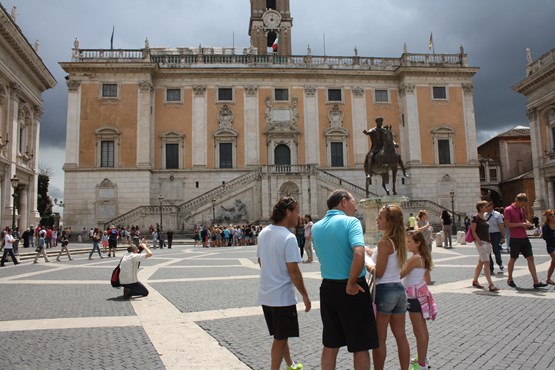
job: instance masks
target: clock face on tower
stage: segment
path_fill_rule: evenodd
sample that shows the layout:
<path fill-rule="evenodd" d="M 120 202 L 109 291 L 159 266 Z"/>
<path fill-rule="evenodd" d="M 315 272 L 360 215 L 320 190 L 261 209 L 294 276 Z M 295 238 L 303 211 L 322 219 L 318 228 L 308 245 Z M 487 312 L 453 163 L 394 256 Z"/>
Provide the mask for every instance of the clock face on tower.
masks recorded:
<path fill-rule="evenodd" d="M 281 16 L 277 11 L 273 10 L 268 10 L 262 15 L 263 21 L 265 26 L 269 28 L 278 28 L 281 22 Z"/>

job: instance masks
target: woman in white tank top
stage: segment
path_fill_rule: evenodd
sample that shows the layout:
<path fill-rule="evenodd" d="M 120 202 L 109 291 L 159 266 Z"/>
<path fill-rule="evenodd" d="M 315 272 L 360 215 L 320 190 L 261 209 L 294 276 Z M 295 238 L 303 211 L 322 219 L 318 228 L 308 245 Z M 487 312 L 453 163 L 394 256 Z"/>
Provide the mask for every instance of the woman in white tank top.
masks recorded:
<path fill-rule="evenodd" d="M 373 350 L 374 369 L 379 370 L 383 369 L 387 354 L 386 343 L 388 327 L 391 323 L 391 329 L 396 340 L 399 354 L 400 369 L 408 369 L 410 360 L 410 350 L 405 331 L 406 299 L 405 290 L 401 282 L 400 271 L 406 262 L 407 253 L 406 249 L 405 230 L 402 211 L 397 205 L 385 206 L 380 210 L 377 220 L 378 230 L 383 231 L 383 238 L 378 241 L 378 245 L 372 256 L 375 262 L 376 288 L 375 300 L 377 312 L 376 320 L 379 342 L 379 348 Z"/>

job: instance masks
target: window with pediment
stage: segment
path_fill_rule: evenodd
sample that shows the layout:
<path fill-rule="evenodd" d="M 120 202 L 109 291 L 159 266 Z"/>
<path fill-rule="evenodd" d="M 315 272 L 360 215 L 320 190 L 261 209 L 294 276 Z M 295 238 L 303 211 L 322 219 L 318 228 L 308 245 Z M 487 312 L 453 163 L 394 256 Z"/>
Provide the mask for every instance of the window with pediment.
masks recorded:
<path fill-rule="evenodd" d="M 449 164 L 454 164 L 454 137 L 455 131 L 449 127 L 444 126 L 433 129 L 431 132 L 433 138 L 434 154 L 434 160 L 436 164 L 448 165 Z"/>
<path fill-rule="evenodd" d="M 120 130 L 111 126 L 104 126 L 96 130 L 96 144 L 97 150 L 96 159 L 97 167 L 113 168 L 118 167 L 119 161 L 120 135 Z"/>
<path fill-rule="evenodd" d="M 161 166 L 162 169 L 183 169 L 184 141 L 185 135 L 174 131 L 164 132 L 160 137 L 160 148 L 162 161 Z"/>

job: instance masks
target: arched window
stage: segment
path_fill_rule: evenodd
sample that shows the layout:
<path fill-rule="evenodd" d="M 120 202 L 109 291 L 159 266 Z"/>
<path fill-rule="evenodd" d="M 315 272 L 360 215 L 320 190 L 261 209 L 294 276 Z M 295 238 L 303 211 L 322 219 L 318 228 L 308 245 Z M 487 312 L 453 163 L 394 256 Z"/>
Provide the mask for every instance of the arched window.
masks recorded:
<path fill-rule="evenodd" d="M 110 167 L 114 168 L 119 166 L 119 157 L 120 135 L 120 130 L 115 127 L 109 126 L 102 126 L 96 130 L 97 160 L 97 167 Z"/>
<path fill-rule="evenodd" d="M 286 145 L 282 144 L 280 144 L 275 147 L 274 152 L 274 156 L 275 164 L 278 165 L 290 165 L 291 163 L 291 152 L 290 148 Z"/>

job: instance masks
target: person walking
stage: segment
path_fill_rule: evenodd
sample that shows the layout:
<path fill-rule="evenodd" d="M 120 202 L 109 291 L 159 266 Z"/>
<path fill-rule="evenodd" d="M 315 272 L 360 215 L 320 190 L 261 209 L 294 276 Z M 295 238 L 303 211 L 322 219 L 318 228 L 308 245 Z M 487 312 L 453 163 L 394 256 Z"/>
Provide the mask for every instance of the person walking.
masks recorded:
<path fill-rule="evenodd" d="M 443 210 L 441 214 L 441 221 L 442 229 L 444 240 L 444 248 L 448 249 L 452 249 L 452 218 L 450 214 L 447 210 Z"/>
<path fill-rule="evenodd" d="M 260 267 L 260 277 L 258 293 L 258 302 L 262 307 L 269 332 L 274 338 L 271 350 L 271 362 L 270 369 L 275 370 L 279 369 L 284 359 L 288 370 L 303 368 L 302 364 L 294 362 L 291 357 L 288 341 L 289 337 L 299 337 L 299 329 L 296 305 L 297 301 L 294 288 L 298 290 L 302 297 L 306 312 L 310 312 L 311 304 L 298 263 L 302 262 L 295 235 L 288 230 L 298 224 L 299 212 L 299 206 L 296 200 L 291 197 L 283 197 L 274 205 L 271 218 L 272 223 L 260 233 L 257 249 L 257 256 Z"/>
<path fill-rule="evenodd" d="M 312 237 L 312 225 L 313 227 L 312 217 L 308 214 L 307 213 L 304 217 L 305 222 L 304 229 L 305 243 L 304 248 L 306 252 L 307 256 L 307 258 L 306 262 L 309 263 L 313 262 L 313 258 Z"/>
<path fill-rule="evenodd" d="M 10 228 L 6 228 L 4 238 L 4 249 L 0 265 L 0 267 L 4 267 L 7 260 L 7 259 L 8 254 L 11 258 L 14 265 L 15 265 L 19 264 L 13 250 L 13 244 L 14 244 L 16 240 L 15 239 L 12 235 L 12 231 Z"/>
<path fill-rule="evenodd" d="M 493 253 L 495 257 L 495 261 L 499 267 L 500 271 L 504 270 L 501 254 L 501 244 L 505 242 L 505 227 L 503 217 L 499 212 L 494 209 L 492 201 L 488 201 L 486 211 L 484 217 L 488 223 L 489 227 L 490 241 L 492 246 Z M 492 256 L 490 254 L 490 266 L 491 274 L 494 274 L 494 264 Z"/>
<path fill-rule="evenodd" d="M 61 238 L 60 237 L 61 245 L 61 249 L 57 256 L 56 261 L 60 262 L 60 258 L 65 250 L 66 254 L 67 253 L 68 258 L 71 262 L 72 259 L 68 248 L 69 241 L 68 236 L 66 231 L 62 231 Z"/>
<path fill-rule="evenodd" d="M 354 369 L 370 369 L 370 359 L 369 350 L 378 347 L 378 337 L 369 288 L 365 278 L 365 251 L 362 225 L 356 217 L 356 203 L 354 198 L 347 190 L 340 189 L 332 192 L 327 200 L 328 210 L 324 218 L 312 226 L 312 240 L 316 254 L 320 263 L 320 271 L 323 279 L 320 288 L 320 312 L 323 325 L 321 366 L 322 370 L 335 370 L 339 349 L 347 345 L 347 350 L 353 354 Z"/>
<path fill-rule="evenodd" d="M 433 228 L 430 224 L 428 215 L 426 210 L 420 210 L 417 217 L 417 221 L 414 230 L 422 232 L 429 248 L 432 250 L 433 240 Z M 440 247 L 442 245 L 436 245 Z"/>
<path fill-rule="evenodd" d="M 551 278 L 553 273 L 555 269 L 555 210 L 549 208 L 544 214 L 545 221 L 542 227 L 542 238 L 545 239 L 547 252 L 551 259 L 550 265 L 547 272 L 547 276 L 546 283 L 551 285 L 555 285 L 555 282 Z"/>
<path fill-rule="evenodd" d="M 37 245 L 35 258 L 33 263 L 38 263 L 38 258 L 42 255 L 44 258 L 45 262 L 49 262 L 49 260 L 46 251 L 46 230 L 42 229 L 39 233 L 39 239 Z"/>
<path fill-rule="evenodd" d="M 426 320 L 435 320 L 437 313 L 437 306 L 429 289 L 427 284 L 431 282 L 430 272 L 433 267 L 433 263 L 430 251 L 422 233 L 414 231 L 408 233 L 407 242 L 408 249 L 413 255 L 408 260 L 405 266 L 401 271 L 401 275 L 407 296 L 407 309 L 412 325 L 417 347 L 417 357 L 411 361 L 411 370 L 427 370 L 429 365 L 428 355 L 429 335 Z"/>
<path fill-rule="evenodd" d="M 297 222 L 295 226 L 295 233 L 298 246 L 300 252 L 301 260 L 304 256 L 303 255 L 304 252 L 305 238 L 304 230 L 305 232 L 304 225 L 304 220 L 299 215 Z"/>
<path fill-rule="evenodd" d="M 153 254 L 149 248 L 147 242 L 139 243 L 139 247 L 132 245 L 127 248 L 128 252 L 125 256 L 122 257 L 120 264 L 120 273 L 119 277 L 121 286 L 124 287 L 124 298 L 128 299 L 134 296 L 141 296 L 146 297 L 149 293 L 148 289 L 138 281 L 138 273 L 140 262 L 148 258 L 152 257 Z"/>
<path fill-rule="evenodd" d="M 524 209 L 529 199 L 525 193 L 521 193 L 516 196 L 515 200 L 512 204 L 505 208 L 504 215 L 505 223 L 509 228 L 510 242 L 509 246 L 510 252 L 510 257 L 508 265 L 508 278 L 507 283 L 510 287 L 517 288 L 513 278 L 514 265 L 520 254 L 526 258 L 530 274 L 533 280 L 533 289 L 545 287 L 548 285 L 538 280 L 531 244 L 526 231 L 534 226 L 528 220 Z"/>
<path fill-rule="evenodd" d="M 376 287 L 375 301 L 377 313 L 376 320 L 379 342 L 379 347 L 373 349 L 374 369 L 383 370 L 387 354 L 386 343 L 388 326 L 390 325 L 397 344 L 400 369 L 408 369 L 410 361 L 410 350 L 405 330 L 405 325 L 407 306 L 407 299 L 405 289 L 402 284 L 400 272 L 407 260 L 406 232 L 402 209 L 395 205 L 389 205 L 381 208 L 377 218 L 377 229 L 383 232 L 383 236 L 378 242 L 377 247 L 371 255 L 375 265 Z"/>
<path fill-rule="evenodd" d="M 110 256 L 116 257 L 116 252 L 118 241 L 118 230 L 112 225 L 111 225 L 108 231 L 108 257 L 112 257 Z"/>
<path fill-rule="evenodd" d="M 491 276 L 491 270 L 489 265 L 490 261 L 490 255 L 492 251 L 492 246 L 490 242 L 489 225 L 484 216 L 487 205 L 487 201 L 479 201 L 476 205 L 477 214 L 471 218 L 471 230 L 476 248 L 478 252 L 478 262 L 476 266 L 472 282 L 472 286 L 479 289 L 483 289 L 483 287 L 477 280 L 483 268 L 484 274 L 488 283 L 488 288 L 490 292 L 497 292 L 500 290 L 493 283 Z"/>
<path fill-rule="evenodd" d="M 174 234 L 172 230 L 171 229 L 167 231 L 167 235 L 168 249 L 170 249 L 172 248 L 173 240 L 173 234 Z"/>
<path fill-rule="evenodd" d="M 92 240 L 93 246 L 89 254 L 89 260 L 92 260 L 92 256 L 96 249 L 101 259 L 104 258 L 101 253 L 100 249 L 99 244 L 101 240 L 101 233 L 98 228 L 94 228 L 91 238 Z"/>

